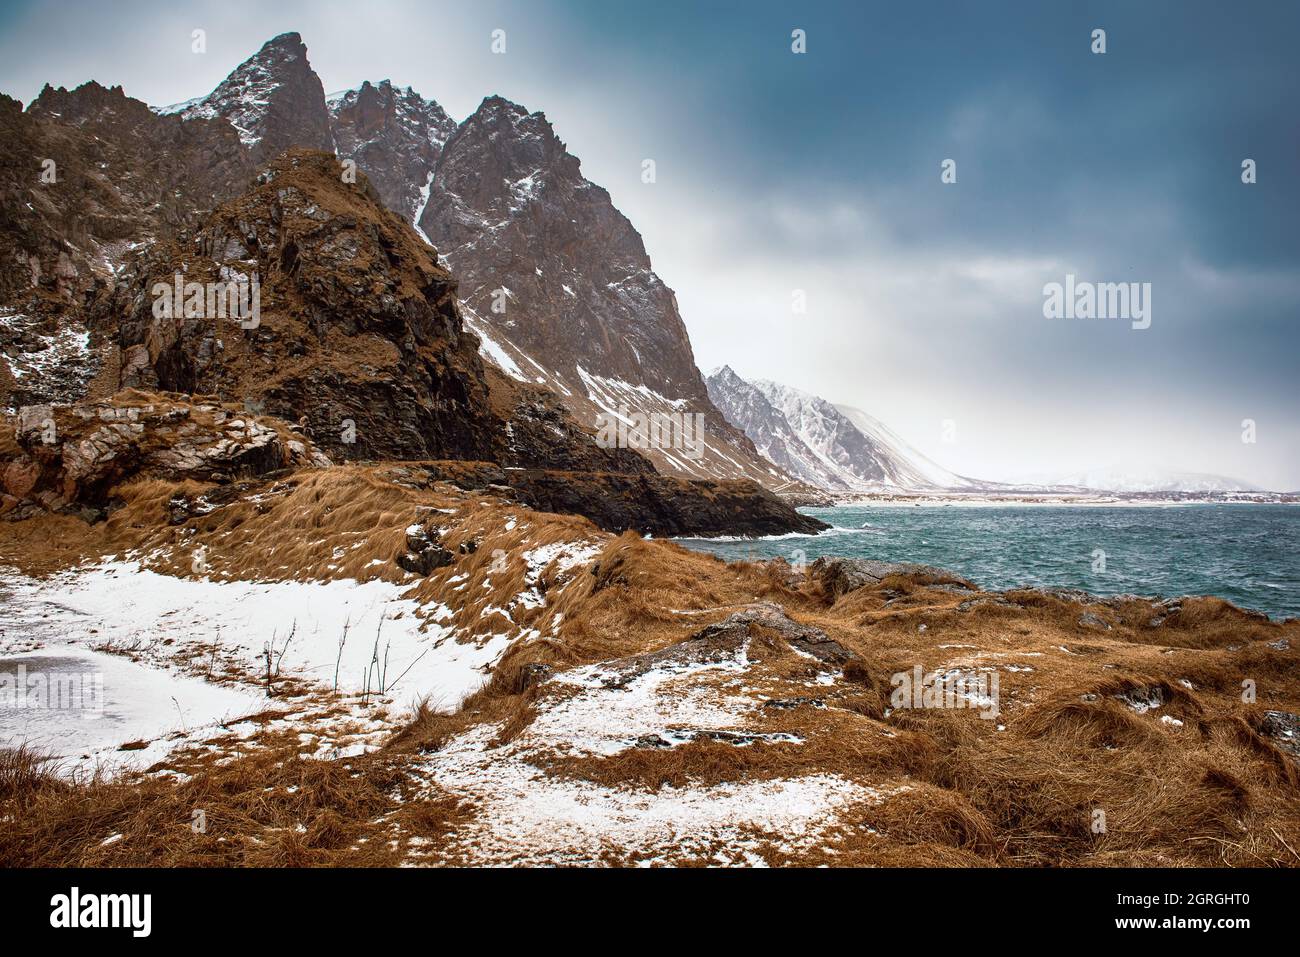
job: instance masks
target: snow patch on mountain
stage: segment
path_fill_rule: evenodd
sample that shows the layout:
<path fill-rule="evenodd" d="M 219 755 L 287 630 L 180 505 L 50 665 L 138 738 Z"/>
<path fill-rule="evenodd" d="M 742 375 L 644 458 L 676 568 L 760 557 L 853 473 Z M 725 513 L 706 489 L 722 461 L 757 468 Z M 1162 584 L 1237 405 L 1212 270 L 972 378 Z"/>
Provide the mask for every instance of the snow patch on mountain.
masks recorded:
<path fill-rule="evenodd" d="M 746 381 L 725 365 L 705 377 L 712 400 L 736 427 L 743 429 L 767 460 L 807 483 L 832 492 L 975 490 L 989 486 L 948 471 L 921 454 L 878 420 L 855 408 L 835 405 L 820 397 L 769 380 Z"/>

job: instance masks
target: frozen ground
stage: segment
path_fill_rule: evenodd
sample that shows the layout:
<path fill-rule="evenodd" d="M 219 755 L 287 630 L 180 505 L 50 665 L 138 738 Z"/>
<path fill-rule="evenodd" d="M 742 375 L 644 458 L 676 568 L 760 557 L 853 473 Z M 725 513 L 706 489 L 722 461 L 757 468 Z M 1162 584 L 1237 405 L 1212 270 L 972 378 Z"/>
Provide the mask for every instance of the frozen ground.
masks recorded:
<path fill-rule="evenodd" d="M 353 729 L 371 724 L 374 710 L 382 707 L 395 721 L 419 699 L 449 710 L 486 679 L 487 670 L 509 643 L 505 635 L 490 636 L 480 644 L 459 642 L 442 622 L 449 610 L 401 598 L 402 587 L 385 582 L 219 582 L 163 576 L 130 562 L 108 562 L 40 580 L 0 570 L 0 689 L 21 688 L 21 694 L 0 697 L 0 742 L 32 744 L 66 759 L 72 765 L 147 766 L 180 744 L 195 744 L 209 731 L 231 729 L 240 718 L 272 708 L 317 706 L 336 684 L 346 706 L 331 711 L 332 720 Z M 39 690 L 61 682 L 75 688 L 89 707 L 42 706 Z M 266 654 L 270 652 L 275 683 L 284 691 L 268 698 L 265 688 Z M 376 741 L 391 725 L 370 730 L 364 741 Z M 342 750 L 356 750 L 358 735 L 350 734 Z M 149 746 L 124 752 L 118 747 L 143 741 Z M 338 742 L 326 742 L 324 752 L 339 751 Z"/>

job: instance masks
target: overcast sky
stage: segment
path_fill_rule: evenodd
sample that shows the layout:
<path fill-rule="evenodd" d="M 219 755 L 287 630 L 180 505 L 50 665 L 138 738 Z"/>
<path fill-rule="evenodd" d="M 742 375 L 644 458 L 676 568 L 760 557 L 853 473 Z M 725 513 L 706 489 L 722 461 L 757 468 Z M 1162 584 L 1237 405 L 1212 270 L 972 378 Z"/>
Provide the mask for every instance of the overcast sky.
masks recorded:
<path fill-rule="evenodd" d="M 605 187 L 643 235 L 657 273 L 676 291 L 702 370 L 729 362 L 742 376 L 770 378 L 861 407 L 954 471 L 994 480 L 1117 465 L 1229 474 L 1271 488 L 1299 489 L 1300 208 L 1300 4 L 1285 2 L 976 2 L 845 3 L 311 2 L 274 3 L 0 3 L 0 90 L 29 102 L 46 82 L 71 87 L 92 78 L 158 106 L 202 95 L 275 33 L 297 30 L 328 92 L 387 77 L 440 102 L 458 120 L 495 92 L 547 115 L 591 179 Z M 1084 282 L 1151 282 L 1151 326 L 1138 331 L 1126 320 L 1045 319 L 1042 287 L 1069 274 Z M 191 53 L 191 30 L 207 30 L 207 53 Z M 506 30 L 506 54 L 490 52 L 491 30 Z M 1257 162 L 1257 184 L 1240 182 L 1245 158 Z M 807 53 L 790 51 L 795 28 L 807 31 Z M 1106 30 L 1106 54 L 1090 52 L 1095 28 Z M 656 160 L 657 183 L 640 181 L 645 158 Z M 1242 442 L 1242 420 L 1255 420 L 1257 442 Z M 945 159 L 956 161 L 956 183 L 940 182 Z M 793 311 L 795 289 L 806 294 L 807 312 Z"/>

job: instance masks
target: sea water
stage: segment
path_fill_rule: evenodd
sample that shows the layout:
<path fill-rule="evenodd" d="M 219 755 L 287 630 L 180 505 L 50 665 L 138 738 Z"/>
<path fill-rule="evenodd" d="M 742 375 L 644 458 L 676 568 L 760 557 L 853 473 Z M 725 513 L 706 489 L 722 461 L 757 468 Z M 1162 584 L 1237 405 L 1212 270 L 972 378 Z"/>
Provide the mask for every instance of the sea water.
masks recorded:
<path fill-rule="evenodd" d="M 681 539 L 686 546 L 710 551 L 730 560 L 781 557 L 792 563 L 830 556 L 921 562 L 953 570 L 989 591 L 1019 587 L 1077 587 L 1099 595 L 1127 593 L 1156 596 L 1214 595 L 1275 618 L 1300 617 L 1300 508 L 1286 505 L 1197 505 L 1157 507 L 935 506 L 860 505 L 800 509 L 834 527 L 818 535 L 791 535 L 754 539 Z"/>

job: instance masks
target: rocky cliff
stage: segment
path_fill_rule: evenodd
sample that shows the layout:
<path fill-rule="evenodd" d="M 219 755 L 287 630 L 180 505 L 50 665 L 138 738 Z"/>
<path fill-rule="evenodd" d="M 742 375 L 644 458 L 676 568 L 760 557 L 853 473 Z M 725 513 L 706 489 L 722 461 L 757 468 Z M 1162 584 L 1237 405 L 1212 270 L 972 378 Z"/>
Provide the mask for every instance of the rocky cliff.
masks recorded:
<path fill-rule="evenodd" d="M 708 398 L 674 294 L 655 273 L 639 233 L 613 204 L 607 191 L 583 177 L 579 160 L 568 151 L 545 116 L 493 95 L 456 129 L 443 147 L 419 225 L 460 277 L 468 324 L 484 339 L 485 351 L 507 374 L 519 380 L 543 384 L 560 395 L 579 420 L 593 425 L 602 417 L 699 415 L 705 437 L 698 455 L 671 444 L 645 450 L 662 470 L 687 476 L 746 477 L 773 484 L 787 478 L 758 454 L 744 434 L 729 424 Z"/>
<path fill-rule="evenodd" d="M 293 146 L 333 151 L 329 117 L 320 80 L 307 59 L 307 49 L 299 33 L 289 32 L 275 37 L 240 65 L 207 96 L 166 108 L 162 112 L 177 113 L 186 118 L 223 118 L 231 123 L 255 163 L 264 163 Z"/>
<path fill-rule="evenodd" d="M 360 88 L 336 94 L 327 100 L 334 142 L 339 156 L 354 160 L 369 176 L 384 203 L 409 222 L 417 225 L 429 195 L 429 184 L 441 149 L 457 125 L 437 103 L 424 98 L 410 88 L 396 89 L 388 79 L 373 85 L 367 81 Z"/>
<path fill-rule="evenodd" d="M 116 288 L 94 305 L 93 325 L 115 338 L 120 352 L 119 386 L 214 394 L 304 425 L 331 454 L 349 458 L 492 458 L 499 428 L 491 413 L 476 340 L 465 334 L 456 304 L 454 280 L 406 224 L 382 207 L 363 173 L 355 183 L 344 182 L 334 155 L 295 149 L 271 163 L 246 194 L 219 207 L 194 234 L 181 242 L 157 243 L 124 273 Z M 208 315 L 158 315 L 158 288 L 170 291 L 177 278 L 213 285 L 232 275 L 260 285 L 260 315 L 256 323 Z"/>
<path fill-rule="evenodd" d="M 597 302 L 578 315 L 582 334 L 561 337 L 566 317 L 543 309 L 534 315 L 535 344 L 554 338 L 557 357 L 586 343 L 593 357 L 553 363 L 564 374 L 522 377 L 489 334 L 491 322 L 462 317 L 457 280 L 437 251 L 385 202 L 424 223 L 456 132 L 442 110 L 386 82 L 334 98 L 332 115 L 296 33 L 271 40 L 206 98 L 155 112 L 116 88 L 47 89 L 25 113 L 14 100 L 0 103 L 0 121 L 15 134 L 1 151 L 6 199 L 4 241 L 11 252 L 0 308 L 0 391 L 15 410 L 135 389 L 152 394 L 197 395 L 288 423 L 333 459 L 474 460 L 532 475 L 528 496 L 540 506 L 600 516 L 601 524 L 673 533 L 774 532 L 811 528 L 811 522 L 735 474 L 778 474 L 727 441 L 746 441 L 707 403 L 672 296 L 652 274 L 639 239 L 602 190 L 587 183 L 540 114 L 527 114 L 521 142 L 502 141 L 511 170 L 541 150 L 564 178 L 532 230 L 510 231 L 508 244 L 534 242 L 538 262 L 567 210 L 598 226 L 598 239 L 553 261 L 578 287 L 591 289 L 613 275 L 598 246 L 616 250 L 619 266 L 643 270 L 623 312 L 602 322 Z M 630 404 L 635 411 L 704 416 L 707 435 L 691 455 L 596 440 L 597 411 L 621 412 Z M 464 190 L 484 131 L 481 122 L 466 132 L 449 181 Z M 129 456 L 93 490 L 71 489 L 58 508 L 82 507 L 134 472 Z M 380 170 L 384 193 L 364 173 L 334 154 L 284 144 L 333 145 L 337 136 L 345 150 Z M 728 482 L 659 482 L 653 460 L 681 473 L 727 476 Z M 48 152 L 59 157 L 56 177 L 42 183 L 30 159 Z M 501 258 L 463 223 L 459 239 L 474 254 Z M 665 393 L 630 378 L 644 352 L 649 376 Z M 518 107 L 493 99 L 503 118 L 520 116 Z M 494 207 L 488 190 L 473 200 Z"/>

